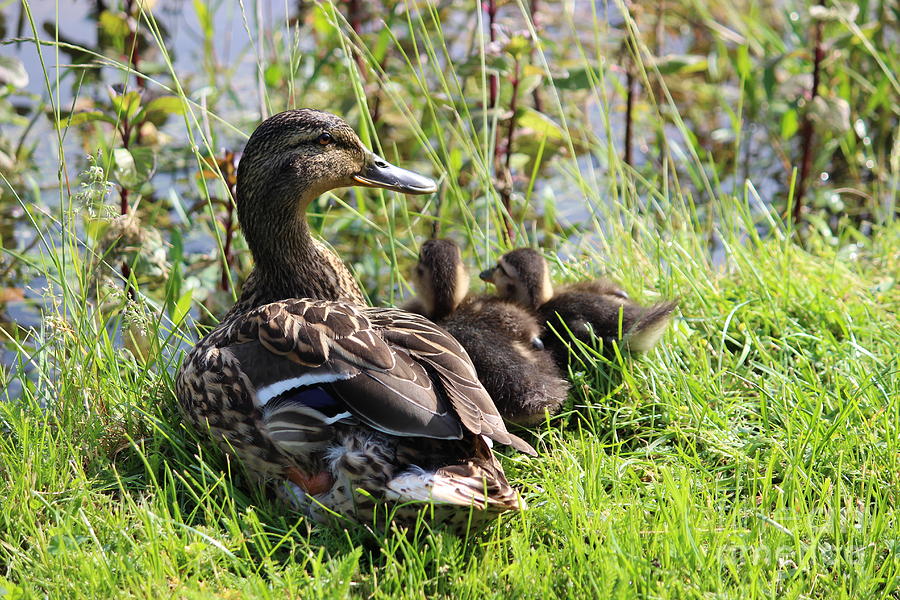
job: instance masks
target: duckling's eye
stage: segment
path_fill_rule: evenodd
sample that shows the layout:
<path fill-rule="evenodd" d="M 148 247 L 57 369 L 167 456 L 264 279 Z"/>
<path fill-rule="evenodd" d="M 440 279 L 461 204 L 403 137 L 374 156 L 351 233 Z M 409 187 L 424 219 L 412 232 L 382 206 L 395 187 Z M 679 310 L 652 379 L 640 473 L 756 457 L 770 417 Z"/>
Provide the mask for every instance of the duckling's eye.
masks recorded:
<path fill-rule="evenodd" d="M 333 137 L 328 133 L 322 133 L 317 139 L 318 143 L 324 146 L 329 144 L 333 141 Z"/>
<path fill-rule="evenodd" d="M 507 284 L 507 293 L 511 295 L 515 293 L 515 285 L 511 283 L 509 284 Z"/>
<path fill-rule="evenodd" d="M 424 274 L 424 267 L 421 265 L 417 265 L 416 269 L 416 273 L 421 276 Z"/>

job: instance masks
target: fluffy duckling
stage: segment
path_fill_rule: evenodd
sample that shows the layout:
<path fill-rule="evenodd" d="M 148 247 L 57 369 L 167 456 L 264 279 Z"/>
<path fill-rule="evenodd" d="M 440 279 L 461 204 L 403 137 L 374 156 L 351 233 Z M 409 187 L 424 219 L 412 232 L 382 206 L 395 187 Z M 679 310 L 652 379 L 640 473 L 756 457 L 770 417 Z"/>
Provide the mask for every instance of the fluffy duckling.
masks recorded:
<path fill-rule="evenodd" d="M 480 278 L 495 285 L 498 297 L 509 300 L 536 312 L 542 322 L 562 336 L 567 330 L 580 341 L 590 343 L 592 333 L 606 342 L 619 341 L 632 352 L 645 352 L 654 347 L 666 330 L 677 301 L 662 302 L 649 307 L 644 307 L 631 300 L 626 292 L 610 281 L 602 280 L 579 282 L 554 291 L 547 262 L 539 252 L 529 248 L 520 248 L 503 255 L 495 266 L 481 273 Z M 568 363 L 570 345 L 558 336 L 548 331 L 543 340 L 562 368 Z"/>
<path fill-rule="evenodd" d="M 468 296 L 469 278 L 463 263 L 459 247 L 453 241 L 437 239 L 424 242 L 412 279 L 418 295 L 404 307 L 434 320 L 460 342 L 473 362 L 479 379 L 494 401 L 505 420 L 522 425 L 533 425 L 545 418 L 545 412 L 556 413 L 566 399 L 569 385 L 561 376 L 550 355 L 544 351 L 540 336 L 542 326 L 531 312 L 511 302 L 496 297 Z"/>

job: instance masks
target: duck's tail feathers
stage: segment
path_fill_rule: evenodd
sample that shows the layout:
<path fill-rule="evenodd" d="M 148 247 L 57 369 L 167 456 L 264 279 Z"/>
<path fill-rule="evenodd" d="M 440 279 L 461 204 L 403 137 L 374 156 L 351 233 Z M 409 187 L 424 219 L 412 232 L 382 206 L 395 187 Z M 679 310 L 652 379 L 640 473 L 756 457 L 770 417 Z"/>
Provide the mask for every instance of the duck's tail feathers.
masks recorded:
<path fill-rule="evenodd" d="M 498 479 L 495 474 L 476 465 L 470 463 L 443 467 L 434 471 L 412 468 L 387 482 L 388 497 L 399 502 L 426 502 L 445 505 L 451 505 L 493 512 L 525 509 L 525 504 L 504 478 Z"/>
<path fill-rule="evenodd" d="M 386 487 L 396 500 L 426 502 L 447 506 L 457 506 L 492 513 L 525 509 L 526 505 L 517 492 L 508 482 L 501 466 L 488 445 L 479 438 L 475 438 L 475 455 L 466 460 L 427 471 L 414 465 L 388 482 Z"/>
<path fill-rule="evenodd" d="M 629 350 L 633 352 L 646 352 L 653 348 L 662 337 L 671 319 L 672 313 L 678 304 L 678 300 L 659 303 L 650 307 L 646 311 L 632 327 L 625 338 L 625 342 Z"/>

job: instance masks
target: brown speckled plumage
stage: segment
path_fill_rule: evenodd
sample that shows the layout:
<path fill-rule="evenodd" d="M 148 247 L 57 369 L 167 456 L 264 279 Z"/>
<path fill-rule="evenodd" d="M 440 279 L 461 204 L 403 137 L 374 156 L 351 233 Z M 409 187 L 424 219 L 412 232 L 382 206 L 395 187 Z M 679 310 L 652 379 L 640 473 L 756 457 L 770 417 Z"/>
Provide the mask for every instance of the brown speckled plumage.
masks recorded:
<path fill-rule="evenodd" d="M 412 277 L 418 295 L 407 307 L 435 320 L 461 343 L 473 361 L 479 379 L 496 403 L 501 415 L 509 422 L 525 425 L 533 424 L 558 411 L 566 399 L 568 387 L 549 353 L 541 349 L 541 325 L 533 313 L 511 302 L 495 297 L 467 296 L 469 282 L 458 246 L 450 240 L 425 241 L 420 250 L 420 256 Z"/>
<path fill-rule="evenodd" d="M 176 393 L 187 419 L 239 459 L 258 480 L 278 483 L 282 496 L 316 519 L 335 514 L 365 523 L 381 510 L 391 511 L 395 523 L 408 524 L 426 504 L 434 509 L 436 518 L 454 525 L 470 521 L 472 510 L 477 523 L 522 505 L 488 446 L 491 440 L 533 453 L 532 447 L 507 431 L 496 408 L 481 385 L 463 348 L 448 334 L 425 318 L 398 310 L 366 307 L 355 279 L 337 256 L 310 236 L 304 212 L 315 196 L 339 186 L 368 185 L 419 194 L 434 191 L 431 181 L 392 166 L 370 153 L 341 118 L 307 109 L 284 112 L 263 122 L 249 140 L 239 167 L 237 205 L 242 228 L 256 262 L 238 301 L 218 326 L 187 355 L 176 379 Z"/>

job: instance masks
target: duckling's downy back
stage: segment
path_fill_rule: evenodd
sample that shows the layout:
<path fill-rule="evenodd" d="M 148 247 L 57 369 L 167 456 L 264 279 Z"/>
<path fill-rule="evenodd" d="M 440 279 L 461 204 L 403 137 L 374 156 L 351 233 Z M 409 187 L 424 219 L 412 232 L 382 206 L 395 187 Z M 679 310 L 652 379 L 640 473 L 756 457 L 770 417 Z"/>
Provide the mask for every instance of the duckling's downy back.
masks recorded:
<path fill-rule="evenodd" d="M 537 250 L 521 247 L 501 257 L 496 266 L 483 272 L 481 278 L 494 284 L 499 297 L 507 298 L 535 311 L 548 329 L 542 338 L 555 357 L 558 365 L 565 367 L 572 349 L 572 337 L 589 344 L 592 335 L 607 342 L 617 341 L 630 351 L 641 352 L 649 350 L 660 340 L 678 302 L 668 301 L 645 307 L 630 299 L 627 293 L 613 282 L 603 279 L 574 283 L 554 291 L 547 262 Z"/>
<path fill-rule="evenodd" d="M 560 375 L 550 355 L 542 350 L 540 336 L 542 326 L 533 312 L 498 297 L 467 297 L 468 279 L 458 246 L 449 240 L 429 240 L 423 244 L 413 278 L 419 297 L 404 306 L 433 319 L 462 344 L 474 365 L 480 381 L 488 391 L 505 420 L 521 424 L 533 424 L 543 419 L 547 411 L 553 414 L 559 410 L 568 393 L 568 384 Z"/>
<path fill-rule="evenodd" d="M 608 280 L 599 280 L 573 284 L 560 289 L 551 299 L 539 308 L 539 313 L 549 327 L 565 337 L 567 330 L 579 340 L 588 343 L 592 334 L 606 343 L 617 341 L 630 351 L 642 353 L 653 348 L 665 332 L 674 309 L 677 305 L 677 301 L 668 301 L 645 307 L 630 299 L 623 290 Z M 548 343 L 548 347 L 563 344 L 559 339 Z M 560 347 L 555 353 L 563 354 L 568 351 Z"/>

